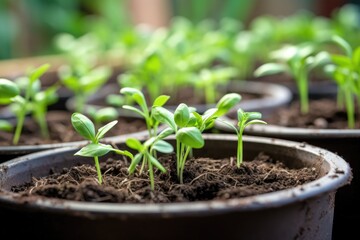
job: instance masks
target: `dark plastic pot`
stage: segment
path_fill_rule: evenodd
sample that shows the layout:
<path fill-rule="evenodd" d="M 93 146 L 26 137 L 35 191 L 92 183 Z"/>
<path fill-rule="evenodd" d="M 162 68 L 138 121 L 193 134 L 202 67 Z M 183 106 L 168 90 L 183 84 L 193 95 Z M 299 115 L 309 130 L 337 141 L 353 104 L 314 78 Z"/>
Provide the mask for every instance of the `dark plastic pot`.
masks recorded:
<path fill-rule="evenodd" d="M 219 92 L 230 93 L 230 92 L 239 93 L 252 94 L 258 96 L 258 97 L 251 99 L 242 100 L 237 107 L 240 107 L 248 111 L 257 111 L 260 107 L 265 108 L 269 111 L 273 111 L 274 109 L 285 105 L 289 103 L 292 99 L 292 95 L 288 88 L 277 84 L 255 82 L 245 81 L 231 81 L 226 87 L 225 89 L 218 89 Z M 96 108 L 100 108 L 105 106 L 105 101 L 106 97 L 110 94 L 119 94 L 120 89 L 117 84 L 109 84 L 103 88 L 96 94 L 89 98 L 87 106 L 91 106 Z M 198 105 L 191 105 L 196 108 L 199 113 L 203 113 L 210 108 L 215 107 L 215 104 L 196 104 Z M 74 110 L 74 99 L 69 99 L 67 106 L 69 110 Z M 175 110 L 177 106 L 169 105 L 165 105 L 165 107 L 171 110 Z M 97 103 L 101 101 L 101 104 Z"/>
<path fill-rule="evenodd" d="M 56 170 L 86 162 L 91 163 L 92 159 L 72 156 L 78 148 L 57 149 L 25 156 L 0 165 L 0 185 L 3 190 L 0 194 L 0 210 L 2 218 L 7 220 L 2 223 L 2 228 L 11 232 L 14 227 L 21 227 L 17 234 L 31 235 L 36 234 L 37 238 L 50 239 L 118 239 L 225 239 L 331 239 L 335 195 L 338 188 L 350 182 L 351 172 L 347 163 L 338 156 L 326 150 L 294 142 L 256 137 L 244 137 L 245 156 L 250 159 L 260 152 L 264 152 L 277 159 L 281 160 L 290 167 L 301 167 L 305 166 L 319 169 L 321 177 L 309 183 L 289 189 L 245 198 L 222 201 L 204 201 L 185 203 L 147 204 L 130 204 L 88 203 L 47 199 L 37 200 L 19 201 L 17 197 L 7 192 L 14 185 L 22 184 L 30 181 L 32 177 L 39 177 L 49 174 L 49 169 Z M 232 156 L 236 154 L 237 140 L 235 135 L 204 135 L 206 142 L 205 148 L 194 152 L 195 156 L 207 156 L 215 158 Z M 41 232 L 37 227 L 41 225 Z"/>
<path fill-rule="evenodd" d="M 334 129 L 317 129 L 295 128 L 291 128 L 272 125 L 252 125 L 245 129 L 245 134 L 256 136 L 261 136 L 273 138 L 277 138 L 300 142 L 304 142 L 304 145 L 309 144 L 323 148 L 333 152 L 344 158 L 351 166 L 354 176 L 351 184 L 339 190 L 336 199 L 336 203 L 334 223 L 334 239 L 345 239 L 358 234 L 356 228 L 349 228 L 348 224 L 351 222 L 360 222 L 360 208 L 359 204 L 360 200 L 360 164 L 358 159 L 360 143 L 360 130 L 356 129 L 353 130 L 349 129 L 340 130 Z M 217 121 L 215 127 L 225 132 L 233 131 L 230 128 L 219 121 Z M 224 116 L 222 120 L 233 122 L 235 125 L 235 121 Z"/>

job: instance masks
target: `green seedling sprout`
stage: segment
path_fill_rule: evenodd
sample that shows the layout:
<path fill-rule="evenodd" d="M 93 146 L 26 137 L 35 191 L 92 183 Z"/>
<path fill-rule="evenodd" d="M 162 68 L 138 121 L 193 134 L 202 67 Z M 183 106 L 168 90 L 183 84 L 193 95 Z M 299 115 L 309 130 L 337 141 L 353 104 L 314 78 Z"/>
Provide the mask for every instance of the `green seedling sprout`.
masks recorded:
<path fill-rule="evenodd" d="M 308 113 L 309 109 L 308 90 L 308 75 L 311 70 L 316 67 L 324 64 L 329 61 L 329 56 L 326 52 L 322 52 L 315 54 L 316 49 L 313 45 L 307 43 L 294 46 L 286 46 L 279 50 L 273 52 L 272 55 L 273 58 L 279 61 L 279 63 L 267 63 L 261 66 L 255 70 L 254 75 L 257 77 L 276 74 L 281 73 L 288 73 L 295 80 L 299 94 L 300 99 L 300 103 L 301 113 L 304 114 Z"/>
<path fill-rule="evenodd" d="M 360 47 L 357 47 L 354 51 L 346 40 L 338 36 L 332 36 L 331 41 L 341 47 L 345 54 L 346 55 L 331 54 L 332 63 L 326 65 L 324 69 L 326 73 L 332 77 L 335 81 L 339 88 L 338 91 L 338 105 L 341 106 L 344 99 L 347 113 L 348 123 L 349 128 L 355 128 L 355 117 L 354 94 L 358 97 L 359 104 L 360 102 Z"/>
<path fill-rule="evenodd" d="M 17 85 L 13 82 L 9 80 L 5 79 L 0 79 L 0 104 L 6 104 L 11 103 L 12 99 L 18 95 L 19 95 L 20 91 Z M 13 126 L 8 121 L 4 120 L 0 120 L 0 130 L 5 131 L 11 131 L 13 130 Z"/>
<path fill-rule="evenodd" d="M 138 151 L 131 163 L 129 167 L 129 174 L 133 174 L 136 169 L 136 167 L 142 160 L 142 166 L 140 170 L 140 175 L 146 165 L 147 166 L 149 174 L 151 190 L 154 190 L 155 186 L 154 185 L 154 172 L 153 167 L 155 167 L 165 174 L 166 170 L 156 158 L 156 152 L 169 153 L 173 152 L 173 148 L 170 144 L 163 140 L 166 137 L 170 135 L 173 131 L 169 127 L 163 131 L 156 137 L 152 137 L 143 143 L 138 140 L 134 138 L 130 138 L 126 140 L 126 145 L 134 150 Z"/>
<path fill-rule="evenodd" d="M 74 93 L 75 103 L 75 110 L 78 112 L 83 112 L 85 103 L 88 97 L 95 92 L 105 84 L 111 74 L 111 68 L 104 66 L 97 67 L 90 70 L 84 71 L 86 72 L 75 69 L 73 69 L 68 66 L 62 66 L 59 70 L 59 76 L 64 86 L 70 90 Z"/>
<path fill-rule="evenodd" d="M 129 105 L 124 105 L 123 108 L 126 109 L 133 111 L 138 114 L 142 116 L 145 120 L 149 134 L 150 137 L 156 136 L 157 130 L 159 123 L 155 118 L 154 120 L 153 114 L 152 112 L 155 107 L 159 107 L 164 105 L 168 100 L 170 97 L 166 95 L 161 95 L 157 97 L 154 101 L 152 106 L 149 109 L 146 102 L 145 98 L 143 94 L 140 90 L 133 88 L 126 87 L 126 88 L 121 88 L 120 93 L 131 97 L 134 101 L 136 103 L 139 105 L 140 109 Z"/>
<path fill-rule="evenodd" d="M 202 134 L 203 131 L 212 127 L 217 118 L 225 114 L 240 101 L 241 97 L 239 94 L 231 93 L 222 97 L 217 104 L 215 108 L 207 110 L 202 116 L 193 109 L 182 103 L 177 107 L 174 113 L 162 107 L 156 107 L 154 111 L 154 117 L 160 122 L 168 125 L 175 134 L 176 138 L 177 173 L 180 183 L 183 184 L 183 174 L 186 161 L 190 153 L 193 148 L 202 148 L 205 143 Z"/>
<path fill-rule="evenodd" d="M 47 71 L 50 66 L 49 64 L 44 64 L 28 73 L 26 77 L 19 78 L 16 83 L 5 79 L 1 79 L 0 84 L 0 89 L 1 95 L 0 100 L 0 104 L 11 104 L 11 108 L 14 112 L 17 119 L 17 123 L 14 135 L 13 142 L 14 146 L 18 144 L 24 123 L 25 117 L 27 113 L 32 112 L 34 119 L 38 122 L 43 137 L 48 138 L 49 136 L 46 120 L 47 106 L 57 101 L 57 96 L 56 94 L 57 86 L 53 86 L 43 91 L 39 91 L 41 86 L 39 78 Z M 21 92 L 22 88 L 25 96 L 21 96 Z"/>
<path fill-rule="evenodd" d="M 118 112 L 115 108 L 111 107 L 107 107 L 96 110 L 97 109 L 93 107 L 89 107 L 87 110 L 88 115 L 93 119 L 95 127 L 101 126 L 99 125 L 102 124 L 107 123 L 114 120 L 115 120 L 119 117 L 119 113 Z"/>
<path fill-rule="evenodd" d="M 211 104 L 215 103 L 217 98 L 216 94 L 217 92 L 217 88 L 221 85 L 226 85 L 231 79 L 237 75 L 238 71 L 234 68 L 230 67 L 225 67 L 227 68 L 208 69 L 204 69 L 200 72 L 196 78 L 195 83 L 196 88 L 201 91 L 204 90 L 205 100 L 206 103 Z"/>
<path fill-rule="evenodd" d="M 90 141 L 90 143 L 82 148 L 77 152 L 73 155 L 77 155 L 87 157 L 93 157 L 94 159 L 98 177 L 99 184 L 102 184 L 103 181 L 98 158 L 105 155 L 110 152 L 114 152 L 117 154 L 123 155 L 133 159 L 133 155 L 130 152 L 117 149 L 114 148 L 110 145 L 100 143 L 100 141 L 109 130 L 117 124 L 117 121 L 113 121 L 98 129 L 97 133 L 95 133 L 95 127 L 91 120 L 85 116 L 79 113 L 73 113 L 71 119 L 72 124 L 74 128 L 81 136 Z"/>
<path fill-rule="evenodd" d="M 241 109 L 238 109 L 237 112 L 238 121 L 237 125 L 238 129 L 234 126 L 228 122 L 222 121 L 224 123 L 233 129 L 236 133 L 238 138 L 237 157 L 237 166 L 239 169 L 243 161 L 243 133 L 246 127 L 253 124 L 268 124 L 264 121 L 260 120 L 262 116 L 262 114 L 258 112 L 245 112 Z"/>

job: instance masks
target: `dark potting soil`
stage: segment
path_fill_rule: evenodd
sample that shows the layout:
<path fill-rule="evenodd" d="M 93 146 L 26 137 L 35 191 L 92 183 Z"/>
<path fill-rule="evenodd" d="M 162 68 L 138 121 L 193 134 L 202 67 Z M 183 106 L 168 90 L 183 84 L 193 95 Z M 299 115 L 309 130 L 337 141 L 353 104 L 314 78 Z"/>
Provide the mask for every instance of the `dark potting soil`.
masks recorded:
<path fill-rule="evenodd" d="M 51 173 L 51 175 L 41 178 L 33 178 L 32 182 L 21 186 L 13 186 L 11 190 L 25 197 L 34 196 L 90 202 L 135 203 L 154 203 L 187 202 L 203 200 L 238 198 L 271 192 L 289 188 L 315 180 L 319 174 L 315 168 L 290 169 L 280 162 L 264 154 L 260 153 L 253 161 L 244 162 L 239 169 L 235 165 L 234 159 L 227 159 L 215 160 L 206 158 L 192 159 L 187 161 L 184 173 L 184 184 L 179 184 L 176 173 L 175 155 L 169 155 L 159 158 L 167 170 L 165 174 L 155 170 L 155 190 L 151 192 L 149 179 L 145 171 L 140 175 L 138 170 L 134 175 L 128 176 L 129 161 L 109 159 L 101 164 L 101 169 L 103 176 L 103 185 L 98 185 L 97 176 L 94 166 L 86 165 L 75 166 L 70 169 L 64 169 L 59 173 Z"/>
<path fill-rule="evenodd" d="M 50 139 L 44 139 L 41 134 L 38 125 L 30 118 L 26 121 L 19 141 L 19 145 L 32 145 L 47 144 L 68 142 L 79 141 L 84 140 L 74 129 L 71 123 L 71 113 L 64 111 L 49 111 L 47 115 L 48 126 L 50 135 Z M 131 118 L 127 118 L 121 117 L 118 121 L 114 128 L 109 131 L 104 137 L 113 136 L 136 132 L 141 131 L 146 129 L 146 125 L 144 121 L 140 119 Z M 7 146 L 12 145 L 13 133 L 1 132 L 0 137 L 0 146 Z"/>
<path fill-rule="evenodd" d="M 347 118 L 347 114 L 345 108 L 339 109 L 337 106 L 336 100 L 330 99 L 322 99 L 318 100 L 310 100 L 309 113 L 307 114 L 301 114 L 300 109 L 300 105 L 298 101 L 294 101 L 291 105 L 285 108 L 281 108 L 276 111 L 270 116 L 265 119 L 268 124 L 279 125 L 289 127 L 298 127 L 320 129 L 343 129 L 348 128 Z M 356 124 L 356 128 L 360 128 L 360 124 L 358 121 Z M 357 115 L 354 119 L 358 119 Z"/>

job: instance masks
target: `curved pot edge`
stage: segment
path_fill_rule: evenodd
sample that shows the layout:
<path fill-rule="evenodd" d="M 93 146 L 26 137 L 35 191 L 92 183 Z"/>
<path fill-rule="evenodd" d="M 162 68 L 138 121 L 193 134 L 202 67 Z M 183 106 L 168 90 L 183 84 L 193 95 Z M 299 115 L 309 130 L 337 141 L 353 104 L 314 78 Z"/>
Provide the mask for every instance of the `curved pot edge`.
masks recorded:
<path fill-rule="evenodd" d="M 108 214 L 107 210 L 113 213 L 119 213 L 132 215 L 161 214 L 181 215 L 194 214 L 205 214 L 228 211 L 244 210 L 249 211 L 263 209 L 266 203 L 266 207 L 278 207 L 287 204 L 308 199 L 317 195 L 333 191 L 349 182 L 352 174 L 349 165 L 341 158 L 335 154 L 324 149 L 291 141 L 258 137 L 252 137 L 244 136 L 244 141 L 252 143 L 284 145 L 288 148 L 304 151 L 322 157 L 330 166 L 333 171 L 330 171 L 322 177 L 309 183 L 290 189 L 239 199 L 233 199 L 225 201 L 211 201 L 191 203 L 177 203 L 146 205 L 139 208 L 139 204 L 122 204 L 100 203 L 84 203 L 72 201 L 64 201 L 42 200 L 35 202 L 27 202 L 26 205 L 36 208 L 45 208 L 55 212 L 70 209 L 82 213 L 90 212 L 98 214 Z M 5 163 L 0 164 L 0 172 L 5 170 L 15 164 L 32 159 L 45 154 L 59 154 L 71 151 L 75 152 L 79 148 L 75 147 L 69 147 L 36 153 L 17 158 Z M 221 141 L 225 138 L 233 141 L 238 141 L 235 135 L 214 134 L 204 134 L 204 139 L 216 139 Z M 16 197 L 5 194 L 0 194 L 0 202 L 6 203 L 10 205 L 16 203 Z"/>

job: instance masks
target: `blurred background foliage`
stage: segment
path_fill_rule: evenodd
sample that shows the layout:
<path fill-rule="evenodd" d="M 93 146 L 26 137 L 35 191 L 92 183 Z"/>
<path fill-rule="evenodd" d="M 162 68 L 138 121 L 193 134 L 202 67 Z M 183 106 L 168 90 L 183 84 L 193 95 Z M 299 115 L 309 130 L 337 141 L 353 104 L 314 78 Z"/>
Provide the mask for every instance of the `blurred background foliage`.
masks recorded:
<path fill-rule="evenodd" d="M 55 54 L 59 52 L 54 43 L 54 38 L 60 33 L 69 33 L 75 37 L 79 37 L 89 32 L 95 33 L 102 41 L 105 47 L 110 44 L 118 37 L 117 33 L 121 31 L 126 32 L 134 25 L 133 11 L 130 7 L 132 0 L 105 0 L 99 1 L 75 0 L 0 0 L 0 59 L 7 59 L 38 55 Z M 277 15 L 290 14 L 299 9 L 303 9 L 329 16 L 329 12 L 347 1 L 335 0 L 312 1 L 308 0 L 280 1 L 226 0 L 168 0 L 170 16 L 183 16 L 195 23 L 208 19 L 219 20 L 225 17 L 236 19 L 247 24 L 256 17 L 265 13 Z M 337 18 L 339 25 L 354 23 L 348 28 L 340 31 L 351 31 L 359 26 L 358 12 L 354 13 L 352 9 Z M 127 35 L 127 40 L 131 42 L 131 35 Z"/>

